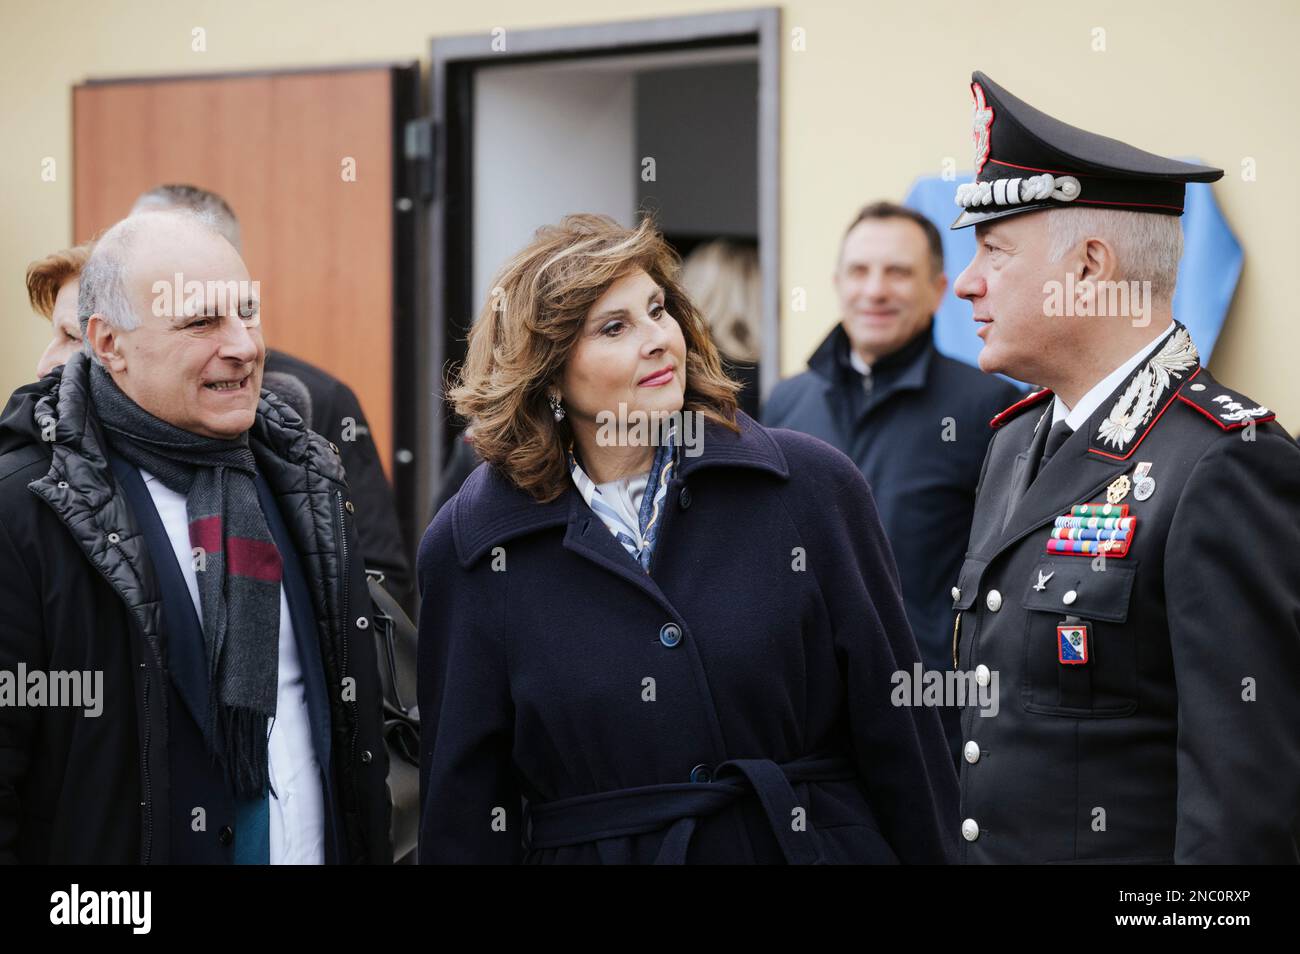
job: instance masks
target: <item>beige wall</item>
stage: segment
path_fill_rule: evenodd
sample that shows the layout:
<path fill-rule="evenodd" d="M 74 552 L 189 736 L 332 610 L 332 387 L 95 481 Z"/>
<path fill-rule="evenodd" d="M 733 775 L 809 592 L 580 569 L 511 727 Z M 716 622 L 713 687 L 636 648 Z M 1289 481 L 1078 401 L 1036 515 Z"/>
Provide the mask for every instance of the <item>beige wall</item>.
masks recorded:
<path fill-rule="evenodd" d="M 1300 384 L 1295 355 L 1300 333 L 1294 286 L 1300 261 L 1300 129 L 1295 98 L 1300 91 L 1300 7 L 1292 0 L 1261 0 L 1229 6 L 1214 0 L 1027 5 L 1006 0 L 873 0 L 869 3 L 798 0 L 782 5 L 785 42 L 782 88 L 783 371 L 793 373 L 836 318 L 828 279 L 840 232 L 856 205 L 872 197 L 900 197 L 918 172 L 939 172 L 946 156 L 970 164 L 968 73 L 978 67 L 1021 97 L 1072 122 L 1168 155 L 1195 154 L 1228 170 L 1216 196 L 1245 247 L 1247 267 L 1212 366 L 1222 381 L 1273 407 L 1293 432 L 1300 427 Z M 22 279 L 27 262 L 71 240 L 71 86 L 86 78 L 424 58 L 432 35 L 637 18 L 753 6 L 729 1 L 650 0 L 471 3 L 422 0 L 277 0 L 273 3 L 50 0 L 20 4 L 5 0 L 0 23 L 0 178 L 3 183 L 0 288 L 6 334 L 0 353 L 0 393 L 27 381 L 46 340 L 46 327 L 28 309 Z M 789 302 L 794 288 L 807 290 L 807 311 L 792 314 Z M 191 51 L 191 30 L 206 29 L 207 52 Z M 1241 166 L 1247 156 L 1256 162 L 1257 181 L 1242 181 Z M 806 51 L 790 50 L 790 31 L 805 30 Z M 56 160 L 56 181 L 41 181 L 43 158 Z M 1092 51 L 1095 27 L 1105 29 L 1106 51 Z"/>

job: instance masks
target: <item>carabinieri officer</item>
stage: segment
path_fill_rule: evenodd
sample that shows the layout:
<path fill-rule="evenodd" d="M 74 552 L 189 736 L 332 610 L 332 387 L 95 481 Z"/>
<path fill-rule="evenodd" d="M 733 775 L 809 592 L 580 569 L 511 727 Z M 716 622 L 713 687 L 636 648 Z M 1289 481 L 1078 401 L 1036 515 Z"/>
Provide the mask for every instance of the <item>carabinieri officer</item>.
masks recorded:
<path fill-rule="evenodd" d="M 1222 170 L 1166 159 L 1062 123 L 1024 103 L 977 71 L 973 76 L 977 180 L 958 188 L 956 228 L 976 226 L 977 253 L 954 287 L 970 303 L 983 340 L 980 367 L 1044 386 L 994 418 L 968 549 L 953 590 L 955 664 L 1000 691 L 1000 707 L 992 718 L 972 706 L 962 713 L 961 855 L 967 862 L 1297 862 L 1300 796 L 1300 451 L 1266 406 L 1216 381 L 1201 365 L 1195 343 L 1171 312 L 1181 241 L 1184 183 L 1217 181 Z"/>

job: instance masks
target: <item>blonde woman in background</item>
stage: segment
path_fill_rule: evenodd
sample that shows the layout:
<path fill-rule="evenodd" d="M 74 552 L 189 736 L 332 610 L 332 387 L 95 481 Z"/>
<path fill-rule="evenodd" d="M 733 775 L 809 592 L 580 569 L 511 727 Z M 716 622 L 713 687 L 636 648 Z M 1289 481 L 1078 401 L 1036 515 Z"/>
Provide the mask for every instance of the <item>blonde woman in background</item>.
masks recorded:
<path fill-rule="evenodd" d="M 682 284 L 697 306 L 707 323 L 728 375 L 744 387 L 737 397 L 740 408 L 752 417 L 758 418 L 759 394 L 758 365 L 761 355 L 761 285 L 757 249 L 720 238 L 698 247 L 687 256 L 682 267 Z"/>

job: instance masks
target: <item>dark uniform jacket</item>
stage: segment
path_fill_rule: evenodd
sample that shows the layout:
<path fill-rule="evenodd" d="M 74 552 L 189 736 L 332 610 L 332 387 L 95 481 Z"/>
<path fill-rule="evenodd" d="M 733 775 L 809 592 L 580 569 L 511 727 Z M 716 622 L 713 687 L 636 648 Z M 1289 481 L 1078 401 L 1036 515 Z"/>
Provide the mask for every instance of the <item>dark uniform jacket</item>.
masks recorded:
<path fill-rule="evenodd" d="M 952 623 L 949 592 L 960 565 L 960 543 L 969 533 L 980 469 L 989 440 L 988 419 L 1020 395 L 1012 384 L 937 353 L 929 330 L 873 366 L 870 395 L 863 389 L 863 378 L 849 363 L 847 334 L 838 324 L 809 360 L 809 370 L 777 385 L 764 408 L 764 424 L 803 431 L 828 442 L 854 460 L 870 485 L 899 571 L 905 608 L 927 670 L 950 668 Z M 940 712 L 954 753 L 959 740 L 958 709 L 947 706 Z"/>
<path fill-rule="evenodd" d="M 959 668 L 999 688 L 995 717 L 969 704 L 962 715 L 962 856 L 966 862 L 1296 862 L 1300 815 L 1300 521 L 1300 451 L 1267 409 L 1216 382 L 1192 353 L 1171 371 L 1163 345 L 1113 392 L 1028 483 L 1051 423 L 1051 392 L 1037 392 L 995 418 L 967 553 L 953 591 Z M 1115 496 L 1133 519 L 1127 545 L 1104 556 L 1048 553 L 1056 519 L 1078 505 L 1109 503 L 1107 491 L 1121 477 Z M 1139 488 L 1143 469 L 1154 484 Z"/>
<path fill-rule="evenodd" d="M 896 575 L 865 480 L 850 460 L 820 441 L 788 430 L 768 430 L 741 413 L 739 435 L 708 422 L 700 456 L 685 456 L 667 491 L 663 521 L 648 575 L 626 552 L 572 486 L 551 503 L 538 503 L 485 463 L 477 468 L 428 529 L 420 550 L 419 706 L 422 718 L 420 858 L 425 862 L 946 862 L 956 851 L 956 777 L 934 709 L 892 706 L 892 673 L 911 670 L 919 658 L 899 598 Z"/>
<path fill-rule="evenodd" d="M 174 645 L 184 627 L 169 627 L 168 599 L 189 600 L 178 566 L 160 567 L 151 554 L 146 525 L 152 517 L 154 538 L 164 535 L 156 513 L 136 512 L 131 500 L 148 500 L 142 485 L 128 492 L 116 472 L 88 397 L 88 359 L 78 353 L 65 367 L 14 393 L 0 421 L 0 670 L 103 672 L 102 713 L 91 718 L 81 708 L 0 706 L 0 863 L 156 863 L 229 860 L 235 847 L 221 819 L 208 815 L 209 851 L 177 842 L 187 795 L 205 784 L 196 774 L 202 753 L 180 750 L 180 738 L 197 740 L 183 702 L 187 648 Z M 336 861 L 390 863 L 387 761 L 369 600 L 340 461 L 289 407 L 265 391 L 249 438 L 261 476 L 264 507 L 274 501 L 267 523 L 277 541 L 292 540 L 290 586 L 303 582 L 311 605 L 289 591 L 295 621 L 314 617 L 315 631 L 295 634 L 319 654 L 333 765 L 327 810 L 343 829 L 330 837 Z"/>

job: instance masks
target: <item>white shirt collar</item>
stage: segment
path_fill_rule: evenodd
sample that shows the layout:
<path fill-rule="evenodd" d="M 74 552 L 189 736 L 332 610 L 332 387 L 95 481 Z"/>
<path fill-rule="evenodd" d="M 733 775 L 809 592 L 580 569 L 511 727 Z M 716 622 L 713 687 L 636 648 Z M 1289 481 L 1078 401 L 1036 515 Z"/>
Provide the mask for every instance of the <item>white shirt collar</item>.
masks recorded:
<path fill-rule="evenodd" d="M 849 350 L 849 359 L 852 366 L 858 373 L 869 378 L 872 372 L 870 367 L 856 351 L 851 348 Z"/>
<path fill-rule="evenodd" d="M 1138 365 L 1161 345 L 1176 326 L 1172 319 L 1167 328 L 1151 342 L 1146 345 L 1094 386 L 1071 408 L 1067 408 L 1058 395 L 1054 397 L 1052 425 L 1063 419 L 1073 431 L 1077 431 L 1108 396 L 1136 369 Z"/>

